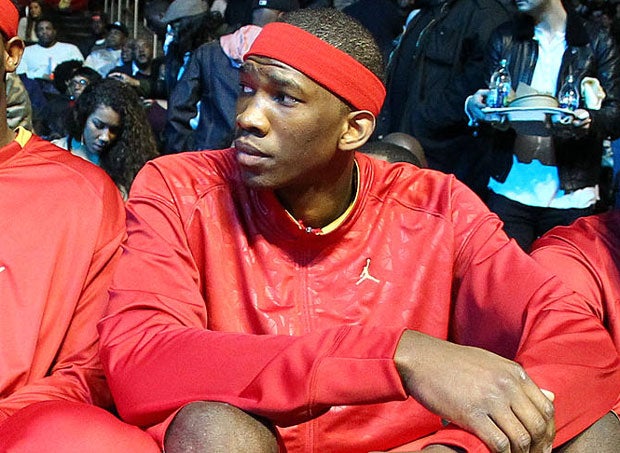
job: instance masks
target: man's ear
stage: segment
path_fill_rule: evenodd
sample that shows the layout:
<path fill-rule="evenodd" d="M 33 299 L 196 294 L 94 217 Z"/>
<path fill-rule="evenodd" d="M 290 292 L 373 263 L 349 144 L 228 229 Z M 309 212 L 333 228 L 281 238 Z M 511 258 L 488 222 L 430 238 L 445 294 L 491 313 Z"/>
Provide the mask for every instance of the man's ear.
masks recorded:
<path fill-rule="evenodd" d="M 359 148 L 367 142 L 374 131 L 376 122 L 375 116 L 370 112 L 365 110 L 350 112 L 347 117 L 347 128 L 341 136 L 339 142 L 339 148 L 343 150 L 355 150 Z"/>
<path fill-rule="evenodd" d="M 19 64 L 21 60 L 25 46 L 23 41 L 17 37 L 12 37 L 9 41 L 5 43 L 4 62 L 5 72 L 14 72 Z"/>

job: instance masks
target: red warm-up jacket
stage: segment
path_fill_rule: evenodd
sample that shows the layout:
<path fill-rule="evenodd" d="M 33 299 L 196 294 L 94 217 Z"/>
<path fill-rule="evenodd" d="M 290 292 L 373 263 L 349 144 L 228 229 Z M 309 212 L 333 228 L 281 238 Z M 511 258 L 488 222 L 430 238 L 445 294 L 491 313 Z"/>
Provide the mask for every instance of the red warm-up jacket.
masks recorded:
<path fill-rule="evenodd" d="M 135 180 L 128 204 L 128 239 L 111 288 L 110 314 L 100 323 L 102 359 L 121 417 L 145 428 L 163 423 L 184 404 L 198 400 L 224 401 L 274 421 L 288 451 L 351 452 L 386 450 L 436 432 L 428 441 L 462 446 L 470 451 L 487 451 L 477 438 L 452 427 L 442 429 L 441 420 L 406 395 L 392 358 L 403 329 L 413 329 L 464 344 L 481 346 L 521 362 L 538 385 L 556 393 L 558 444 L 568 439 L 609 411 L 616 399 L 619 376 L 617 353 L 605 330 L 577 296 L 506 237 L 499 221 L 472 192 L 452 177 L 406 164 L 391 165 L 357 154 L 358 192 L 351 208 L 338 225 L 318 230 L 304 228 L 284 210 L 272 192 L 245 187 L 231 149 L 166 156 L 148 164 Z M 571 347 L 556 347 L 566 338 Z"/>
<path fill-rule="evenodd" d="M 532 254 L 535 260 L 542 264 L 559 276 L 569 287 L 586 297 L 588 308 L 597 316 L 608 331 L 618 351 L 620 351 L 620 209 L 604 214 L 580 218 L 570 226 L 556 227 L 534 243 Z M 614 409 L 620 415 L 620 395 Z"/>
<path fill-rule="evenodd" d="M 20 409 L 32 403 L 48 400 L 63 400 L 85 402 L 109 408 L 112 402 L 98 356 L 98 337 L 96 324 L 105 312 L 108 299 L 107 290 L 111 280 L 113 268 L 120 256 L 120 245 L 125 233 L 124 207 L 117 188 L 103 170 L 20 128 L 17 139 L 0 150 L 0 423 Z"/>

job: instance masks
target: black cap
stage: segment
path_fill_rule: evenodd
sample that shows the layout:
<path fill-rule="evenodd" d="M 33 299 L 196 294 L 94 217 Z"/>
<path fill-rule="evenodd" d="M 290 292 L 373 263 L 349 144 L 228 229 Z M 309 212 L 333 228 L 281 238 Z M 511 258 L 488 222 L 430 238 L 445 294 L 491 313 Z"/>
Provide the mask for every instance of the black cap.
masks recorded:
<path fill-rule="evenodd" d="M 125 36 L 129 36 L 129 32 L 126 26 L 122 23 L 118 21 L 114 22 L 106 25 L 106 30 L 110 31 L 111 29 L 115 29 L 121 31 Z"/>

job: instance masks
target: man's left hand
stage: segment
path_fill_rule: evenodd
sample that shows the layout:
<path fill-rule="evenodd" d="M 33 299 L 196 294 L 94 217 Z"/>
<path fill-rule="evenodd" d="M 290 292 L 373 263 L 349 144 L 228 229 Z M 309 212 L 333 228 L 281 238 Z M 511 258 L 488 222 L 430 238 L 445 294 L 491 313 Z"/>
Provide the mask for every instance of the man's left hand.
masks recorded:
<path fill-rule="evenodd" d="M 589 112 L 584 109 L 578 109 L 573 112 L 575 116 L 571 115 L 557 114 L 551 116 L 551 126 L 553 130 L 553 135 L 558 137 L 567 139 L 584 136 L 589 131 L 592 120 Z"/>

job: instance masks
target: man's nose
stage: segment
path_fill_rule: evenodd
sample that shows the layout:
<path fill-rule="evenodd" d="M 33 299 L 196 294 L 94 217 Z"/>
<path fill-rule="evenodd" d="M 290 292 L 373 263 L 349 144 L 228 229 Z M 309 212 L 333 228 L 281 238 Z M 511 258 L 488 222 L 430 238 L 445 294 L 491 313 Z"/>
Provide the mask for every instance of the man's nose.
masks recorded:
<path fill-rule="evenodd" d="M 256 95 L 248 99 L 242 99 L 239 103 L 239 112 L 236 119 L 237 124 L 239 128 L 259 135 L 265 135 L 269 128 L 269 123 L 265 113 L 265 101 Z"/>

